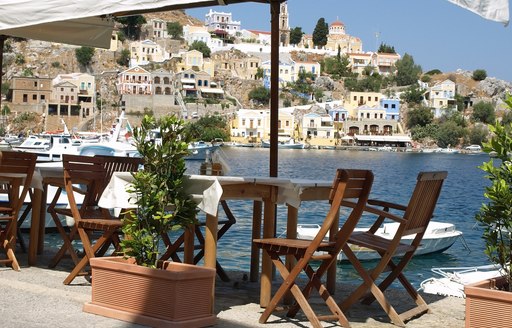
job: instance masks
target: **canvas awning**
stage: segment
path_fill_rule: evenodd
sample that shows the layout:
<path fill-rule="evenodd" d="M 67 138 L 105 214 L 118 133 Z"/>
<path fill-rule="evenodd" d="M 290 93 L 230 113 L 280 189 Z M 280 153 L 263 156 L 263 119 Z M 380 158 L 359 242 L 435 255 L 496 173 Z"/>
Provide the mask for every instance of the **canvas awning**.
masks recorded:
<path fill-rule="evenodd" d="M 201 88 L 200 90 L 201 92 L 210 93 L 220 94 L 224 94 L 224 90 L 216 88 Z"/>
<path fill-rule="evenodd" d="M 412 142 L 411 138 L 409 136 L 405 135 L 356 135 L 355 134 L 354 139 L 358 141 L 364 141 L 385 142 L 390 142 L 388 143 L 395 142 Z"/>
<path fill-rule="evenodd" d="M 69 44 L 102 48 L 109 48 L 114 24 L 113 19 L 93 17 L 85 18 L 45 23 L 35 26 L 27 26 L 8 29 L 1 29 L 0 34 L 17 37 Z"/>

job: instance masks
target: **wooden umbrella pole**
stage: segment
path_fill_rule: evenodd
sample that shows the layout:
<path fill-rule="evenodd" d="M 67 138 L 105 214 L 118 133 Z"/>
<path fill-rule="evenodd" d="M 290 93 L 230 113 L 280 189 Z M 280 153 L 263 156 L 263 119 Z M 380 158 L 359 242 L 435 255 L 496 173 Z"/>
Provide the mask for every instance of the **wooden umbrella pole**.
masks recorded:
<path fill-rule="evenodd" d="M 3 74 L 4 76 L 3 67 L 3 61 L 4 47 L 5 39 L 8 37 L 4 35 L 0 35 L 0 88 L 3 82 Z M 0 92 L 0 111 L 2 107 L 1 91 Z"/>
<path fill-rule="evenodd" d="M 271 7 L 270 5 L 271 13 L 271 60 L 270 93 L 270 168 L 269 173 L 270 177 L 278 177 L 278 130 L 279 108 L 279 26 L 280 4 L 280 0 L 271 0 Z"/>

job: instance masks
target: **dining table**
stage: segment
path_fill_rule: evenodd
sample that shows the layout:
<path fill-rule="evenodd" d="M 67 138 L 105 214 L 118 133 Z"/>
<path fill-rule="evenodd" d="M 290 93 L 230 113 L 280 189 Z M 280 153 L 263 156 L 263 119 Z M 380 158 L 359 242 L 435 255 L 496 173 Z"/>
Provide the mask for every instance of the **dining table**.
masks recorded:
<path fill-rule="evenodd" d="M 297 179 L 265 177 L 211 176 L 202 175 L 187 175 L 185 179 L 185 189 L 198 204 L 198 208 L 206 214 L 205 230 L 204 265 L 212 268 L 216 268 L 217 254 L 218 206 L 221 200 L 253 200 L 252 234 L 251 239 L 275 237 L 276 209 L 276 204 L 287 204 L 288 208 L 287 223 L 287 237 L 296 237 L 298 210 L 302 201 L 328 200 L 332 182 Z M 136 208 L 135 195 L 131 194 L 128 190 L 133 178 L 131 172 L 115 172 L 99 200 L 99 206 L 110 209 L 125 209 Z M 260 307 L 266 307 L 271 300 L 272 271 L 272 260 L 265 252 L 261 258 L 260 295 Z M 260 250 L 251 246 L 250 281 L 258 281 Z M 185 254 L 184 263 L 192 263 L 194 246 L 193 235 L 185 239 L 184 250 Z M 215 295 L 212 290 L 212 302 Z M 293 266 L 293 260 L 288 264 Z"/>

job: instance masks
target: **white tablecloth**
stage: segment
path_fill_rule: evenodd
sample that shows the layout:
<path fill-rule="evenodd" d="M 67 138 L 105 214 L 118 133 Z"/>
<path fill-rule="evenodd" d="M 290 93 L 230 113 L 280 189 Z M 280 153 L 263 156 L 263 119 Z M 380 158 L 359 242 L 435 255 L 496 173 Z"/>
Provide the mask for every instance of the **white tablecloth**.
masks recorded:
<path fill-rule="evenodd" d="M 215 177 L 197 175 L 186 177 L 185 182 L 186 190 L 198 204 L 198 208 L 210 215 L 217 215 L 217 209 L 222 193 L 222 188 Z M 99 203 L 100 207 L 112 209 L 119 208 L 123 209 L 134 208 L 136 207 L 134 195 L 132 195 L 126 191 L 127 188 L 133 179 L 132 173 L 128 172 L 115 172 L 100 198 Z"/>
<path fill-rule="evenodd" d="M 186 191 L 191 194 L 194 200 L 198 203 L 198 207 L 207 214 L 216 215 L 219 202 L 222 196 L 223 191 L 222 186 L 233 184 L 256 184 L 278 186 L 278 192 L 277 203 L 284 204 L 288 204 L 294 207 L 299 208 L 301 201 L 301 194 L 304 189 L 314 187 L 330 187 L 333 183 L 329 181 L 320 181 L 300 179 L 291 180 L 286 178 L 258 177 L 209 176 L 199 175 L 190 175 L 185 177 Z M 134 198 L 126 190 L 133 179 L 132 174 L 128 172 L 115 172 L 103 193 L 99 201 L 99 206 L 106 208 L 120 208 L 127 209 L 136 207 Z"/>

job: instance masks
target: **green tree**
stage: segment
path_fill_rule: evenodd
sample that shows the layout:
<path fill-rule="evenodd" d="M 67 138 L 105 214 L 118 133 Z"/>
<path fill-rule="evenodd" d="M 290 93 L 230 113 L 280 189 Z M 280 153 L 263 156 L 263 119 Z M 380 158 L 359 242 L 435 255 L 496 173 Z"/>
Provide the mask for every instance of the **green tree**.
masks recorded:
<path fill-rule="evenodd" d="M 473 80 L 477 81 L 481 81 L 486 79 L 487 75 L 487 74 L 486 70 L 482 69 L 477 69 L 473 71 L 473 75 L 472 76 Z"/>
<path fill-rule="evenodd" d="M 438 69 L 434 69 L 432 70 L 431 70 L 425 73 L 425 74 L 432 75 L 443 74 L 441 73 L 443 72 Z"/>
<path fill-rule="evenodd" d="M 262 104 L 268 104 L 270 97 L 270 91 L 263 86 L 261 86 L 253 89 L 249 92 L 248 96 L 249 98 L 257 103 Z"/>
<path fill-rule="evenodd" d="M 255 75 L 255 78 L 256 80 L 261 79 L 263 78 L 264 74 L 263 68 L 259 67 L 258 66 L 257 71 Z"/>
<path fill-rule="evenodd" d="M 5 104 L 2 109 L 2 115 L 8 115 L 12 112 L 11 111 L 9 106 Z"/>
<path fill-rule="evenodd" d="M 122 31 L 124 32 L 124 35 L 133 40 L 139 39 L 141 31 L 141 26 L 146 23 L 146 19 L 141 15 L 134 15 L 132 16 L 119 17 L 115 18 L 116 21 L 123 25 Z"/>
<path fill-rule="evenodd" d="M 195 50 L 200 51 L 203 55 L 204 58 L 209 58 L 211 53 L 211 51 L 210 49 L 205 42 L 196 40 L 190 45 L 189 50 Z"/>
<path fill-rule="evenodd" d="M 414 127 L 417 126 L 425 126 L 430 123 L 432 122 L 434 115 L 430 109 L 426 107 L 420 107 L 409 111 L 407 115 L 407 126 L 409 129 Z"/>
<path fill-rule="evenodd" d="M 229 140 L 229 129 L 227 121 L 222 116 L 216 115 L 211 116 L 204 116 L 200 117 L 197 121 L 188 123 L 186 127 L 187 132 L 191 135 L 193 139 L 198 140 L 204 140 L 209 141 L 214 140 L 218 138 L 225 140 Z"/>
<path fill-rule="evenodd" d="M 468 133 L 465 139 L 465 144 L 473 144 L 482 145 L 482 143 L 487 141 L 488 131 L 488 129 L 483 125 L 474 125 L 473 128 L 469 129 Z"/>
<path fill-rule="evenodd" d="M 178 22 L 168 22 L 167 25 L 167 31 L 169 36 L 173 39 L 178 40 L 182 38 L 183 34 L 183 26 Z"/>
<path fill-rule="evenodd" d="M 321 70 L 326 73 L 332 75 L 333 79 L 338 79 L 342 77 L 347 77 L 353 75 L 350 71 L 350 66 L 349 68 L 350 62 L 348 56 L 344 54 L 342 56 L 338 53 L 337 57 L 328 57 L 324 59 L 321 63 L 322 68 Z"/>
<path fill-rule="evenodd" d="M 377 52 L 380 53 L 388 53 L 395 54 L 396 52 L 394 46 L 391 46 L 384 43 L 381 43 L 379 47 Z"/>
<path fill-rule="evenodd" d="M 490 124 L 494 123 L 495 119 L 495 111 L 494 106 L 491 104 L 493 103 L 481 101 L 474 105 L 473 107 L 472 120 L 476 122 L 480 122 L 488 124 Z"/>
<path fill-rule="evenodd" d="M 126 49 L 122 49 L 119 56 L 116 61 L 118 65 L 123 66 L 129 66 L 130 58 L 131 55 L 130 50 Z"/>
<path fill-rule="evenodd" d="M 95 49 L 91 47 L 86 46 L 82 46 L 82 47 L 75 49 L 75 55 L 78 63 L 84 67 L 89 65 L 90 64 L 95 53 Z"/>
<path fill-rule="evenodd" d="M 1 94 L 6 96 L 9 91 L 10 87 L 10 83 L 8 82 L 3 82 L 1 85 Z"/>
<path fill-rule="evenodd" d="M 424 97 L 423 96 L 423 92 L 416 83 L 407 88 L 405 92 L 404 92 L 400 95 L 400 99 L 405 102 L 411 107 L 415 106 L 420 105 Z"/>
<path fill-rule="evenodd" d="M 415 64 L 412 56 L 406 53 L 405 53 L 402 59 L 398 60 L 395 64 L 396 70 L 396 76 L 395 80 L 398 86 L 402 86 L 411 85 L 417 82 L 422 72 L 421 66 Z"/>
<path fill-rule="evenodd" d="M 447 121 L 439 125 L 439 128 L 437 136 L 437 142 L 438 146 L 445 148 L 445 147 L 458 145 L 460 140 L 465 134 L 465 129 L 457 124 L 456 122 L 452 121 Z"/>
<path fill-rule="evenodd" d="M 294 44 L 295 45 L 300 43 L 304 34 L 301 27 L 295 27 L 290 30 L 290 44 Z"/>
<path fill-rule="evenodd" d="M 317 46 L 322 47 L 326 45 L 327 41 L 327 37 L 329 33 L 328 24 L 326 23 L 324 18 L 320 18 L 317 22 L 313 32 L 312 39 L 315 46 Z"/>
<path fill-rule="evenodd" d="M 18 65 L 22 65 L 26 63 L 24 62 L 26 62 L 23 54 L 16 54 L 15 61 L 15 63 Z"/>
<path fill-rule="evenodd" d="M 24 69 L 21 74 L 24 77 L 30 77 L 34 76 L 33 69 L 30 67 L 28 67 Z"/>
<path fill-rule="evenodd" d="M 432 140 L 437 140 L 437 137 L 439 129 L 439 125 L 435 123 L 430 123 L 424 126 L 416 125 L 415 127 L 411 128 L 411 135 L 412 139 L 418 141 L 422 141 L 427 139 Z"/>

